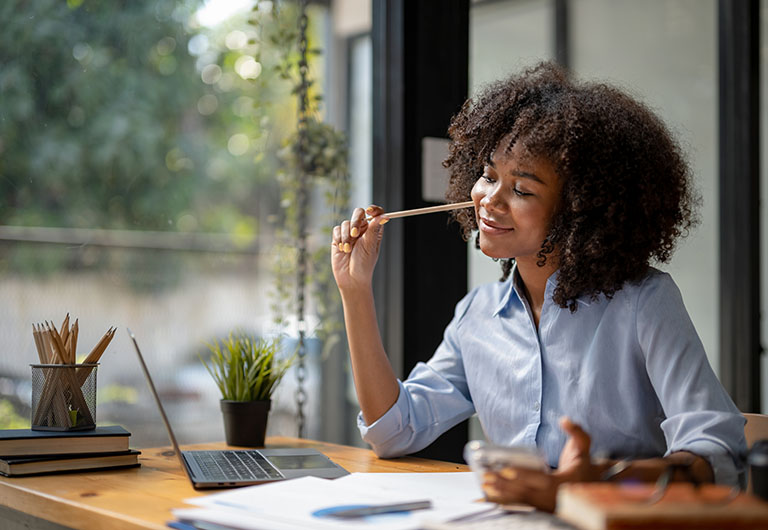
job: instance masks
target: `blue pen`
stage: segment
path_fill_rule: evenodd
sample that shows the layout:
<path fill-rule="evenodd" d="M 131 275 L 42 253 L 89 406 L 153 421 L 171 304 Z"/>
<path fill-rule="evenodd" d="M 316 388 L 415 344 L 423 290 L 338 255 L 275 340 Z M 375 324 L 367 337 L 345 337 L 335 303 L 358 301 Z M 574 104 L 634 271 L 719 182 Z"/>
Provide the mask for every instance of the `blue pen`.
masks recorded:
<path fill-rule="evenodd" d="M 389 504 L 375 505 L 335 510 L 330 509 L 324 510 L 324 515 L 340 518 L 358 518 L 372 515 L 392 513 L 411 511 L 424 509 L 428 509 L 432 507 L 431 501 L 426 500 L 417 501 Z"/>

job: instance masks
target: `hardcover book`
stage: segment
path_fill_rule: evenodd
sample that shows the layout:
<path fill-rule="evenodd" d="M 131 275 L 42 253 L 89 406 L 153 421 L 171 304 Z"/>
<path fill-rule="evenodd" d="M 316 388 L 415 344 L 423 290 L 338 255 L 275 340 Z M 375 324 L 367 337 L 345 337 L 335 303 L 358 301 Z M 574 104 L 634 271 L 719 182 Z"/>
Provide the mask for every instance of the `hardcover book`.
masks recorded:
<path fill-rule="evenodd" d="M 27 457 L 14 457 L 0 458 L 0 474 L 11 477 L 16 476 L 76 471 L 81 470 L 95 470 L 139 466 L 138 457 L 140 451 L 128 450 L 128 451 L 91 454 L 50 455 Z"/>
<path fill-rule="evenodd" d="M 669 485 L 663 495 L 655 495 L 655 484 L 639 483 L 576 483 L 561 486 L 558 493 L 556 514 L 561 518 L 585 530 L 607 530 L 655 528 L 680 528 L 704 530 L 768 528 L 768 504 L 750 494 L 733 492 L 728 486 L 707 484 L 697 488 L 688 483 L 674 483 Z"/>
<path fill-rule="evenodd" d="M 129 432 L 120 426 L 101 426 L 89 431 L 39 431 L 28 429 L 18 429 L 0 430 L 0 457 L 15 456 L 32 456 L 53 454 L 99 453 L 125 451 L 129 450 Z"/>

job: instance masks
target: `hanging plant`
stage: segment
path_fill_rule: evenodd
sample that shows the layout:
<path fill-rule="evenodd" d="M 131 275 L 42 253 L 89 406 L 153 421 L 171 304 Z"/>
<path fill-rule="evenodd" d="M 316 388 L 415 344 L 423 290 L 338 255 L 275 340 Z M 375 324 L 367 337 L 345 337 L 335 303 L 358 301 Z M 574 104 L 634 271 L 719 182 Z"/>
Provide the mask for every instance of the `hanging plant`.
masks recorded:
<path fill-rule="evenodd" d="M 290 83 L 296 99 L 296 127 L 282 140 L 283 147 L 278 154 L 282 164 L 278 176 L 281 193 L 281 218 L 276 230 L 276 243 L 274 247 L 274 286 L 272 310 L 277 324 L 284 328 L 290 316 L 295 317 L 299 336 L 297 371 L 299 386 L 297 397 L 299 436 L 303 434 L 306 394 L 303 387 L 306 370 L 304 365 L 306 333 L 311 331 L 323 342 L 323 358 L 340 341 L 343 334 L 339 295 L 334 283 L 328 253 L 332 227 L 349 207 L 349 183 L 347 165 L 348 148 L 345 135 L 321 119 L 322 97 L 311 76 L 311 59 L 321 55 L 321 50 L 310 46 L 311 35 L 307 13 L 308 1 L 290 2 L 270 2 L 262 0 L 255 3 L 249 23 L 256 27 L 262 42 L 278 52 L 280 59 L 275 67 L 280 78 Z M 318 318 L 319 324 L 309 331 L 305 322 L 308 301 Z"/>
<path fill-rule="evenodd" d="M 346 136 L 330 125 L 312 118 L 307 123 L 307 152 L 298 152 L 299 139 L 296 131 L 285 140 L 285 148 L 279 153 L 285 169 L 280 179 L 282 190 L 282 204 L 286 215 L 281 252 L 275 261 L 276 289 L 279 293 L 279 301 L 290 302 L 295 294 L 298 257 L 292 235 L 298 233 L 298 206 L 299 180 L 290 176 L 297 174 L 300 160 L 307 169 L 314 197 L 323 204 L 311 219 L 317 230 L 309 237 L 314 238 L 315 244 L 310 246 L 308 262 L 307 283 L 311 288 L 313 307 L 320 323 L 313 331 L 323 344 L 323 358 L 327 355 L 342 336 L 343 326 L 340 316 L 340 298 L 332 273 L 326 242 L 332 239 L 332 227 L 349 207 L 350 183 L 347 169 L 348 149 Z M 276 315 L 290 314 L 284 306 Z"/>

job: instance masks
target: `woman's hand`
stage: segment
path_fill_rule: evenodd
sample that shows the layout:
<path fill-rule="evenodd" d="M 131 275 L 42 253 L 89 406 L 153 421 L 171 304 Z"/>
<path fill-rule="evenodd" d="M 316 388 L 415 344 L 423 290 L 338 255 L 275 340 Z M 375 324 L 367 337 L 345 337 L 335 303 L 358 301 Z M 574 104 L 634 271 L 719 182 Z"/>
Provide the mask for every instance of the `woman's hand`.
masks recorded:
<path fill-rule="evenodd" d="M 599 471 L 592 463 L 589 454 L 591 440 L 588 434 L 579 426 L 566 417 L 560 420 L 560 426 L 569 436 L 560 456 L 557 471 L 551 473 L 521 468 L 506 468 L 497 473 L 486 473 L 483 489 L 489 501 L 505 504 L 525 503 L 544 511 L 553 512 L 555 508 L 557 490 L 560 484 L 567 482 L 592 481 L 598 479 Z"/>
<path fill-rule="evenodd" d="M 358 207 L 354 210 L 351 218 L 334 227 L 331 254 L 333 274 L 340 291 L 371 287 L 372 275 L 379 254 L 379 250 L 383 234 L 383 225 L 390 220 L 380 215 L 385 211 L 379 206 L 372 205 L 364 210 Z M 366 220 L 366 213 L 372 217 Z"/>

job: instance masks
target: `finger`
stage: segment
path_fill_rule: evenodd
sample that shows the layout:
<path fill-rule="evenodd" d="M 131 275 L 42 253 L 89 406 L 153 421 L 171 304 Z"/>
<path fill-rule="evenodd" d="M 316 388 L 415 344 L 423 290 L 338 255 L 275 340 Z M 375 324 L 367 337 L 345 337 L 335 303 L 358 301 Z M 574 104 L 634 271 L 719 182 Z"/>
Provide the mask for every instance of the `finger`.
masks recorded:
<path fill-rule="evenodd" d="M 486 477 L 486 482 L 495 484 L 497 488 L 507 489 L 513 483 L 517 484 L 529 489 L 545 490 L 551 488 L 551 478 L 546 474 L 540 471 L 509 467 L 501 470 L 497 473 L 492 474 L 492 477 Z"/>
<path fill-rule="evenodd" d="M 377 253 L 380 247 L 383 236 L 383 225 L 389 220 L 380 216 L 379 216 L 370 220 L 368 224 L 368 229 L 375 242 L 375 248 Z"/>
<path fill-rule="evenodd" d="M 549 511 L 553 511 L 556 488 L 554 484 L 549 484 L 547 488 L 534 488 L 532 483 L 526 480 L 507 481 L 498 476 L 495 481 L 488 482 L 483 484 L 483 490 L 488 500 L 495 503 L 503 504 L 524 503 L 542 509 Z"/>
<path fill-rule="evenodd" d="M 366 213 L 362 208 L 355 208 L 352 215 L 350 222 L 350 235 L 353 239 L 359 236 L 365 231 L 364 227 L 367 228 Z"/>
<path fill-rule="evenodd" d="M 498 473 L 497 480 L 501 483 L 509 483 L 514 482 L 518 484 L 524 484 L 526 487 L 538 489 L 548 489 L 551 485 L 551 478 L 546 474 L 540 471 L 517 468 L 504 468 Z"/>
<path fill-rule="evenodd" d="M 591 438 L 581 426 L 575 423 L 567 417 L 562 417 L 560 420 L 560 427 L 568 436 L 572 438 L 577 450 L 582 454 L 589 454 L 591 442 Z"/>
<path fill-rule="evenodd" d="M 338 248 L 341 243 L 341 228 L 338 224 L 332 228 L 332 245 L 336 250 L 343 251 L 343 248 Z"/>
<path fill-rule="evenodd" d="M 365 210 L 365 213 L 370 216 L 373 217 L 380 215 L 384 213 L 384 209 L 380 206 L 374 204 L 370 204 Z"/>
<path fill-rule="evenodd" d="M 525 487 L 514 482 L 501 483 L 500 481 L 483 482 L 482 489 L 487 499 L 492 502 L 509 504 L 510 503 L 523 502 L 527 495 L 527 491 Z"/>
<path fill-rule="evenodd" d="M 346 220 L 342 222 L 341 227 L 340 249 L 346 253 L 351 252 L 350 233 L 350 220 Z"/>

